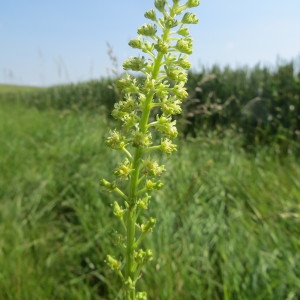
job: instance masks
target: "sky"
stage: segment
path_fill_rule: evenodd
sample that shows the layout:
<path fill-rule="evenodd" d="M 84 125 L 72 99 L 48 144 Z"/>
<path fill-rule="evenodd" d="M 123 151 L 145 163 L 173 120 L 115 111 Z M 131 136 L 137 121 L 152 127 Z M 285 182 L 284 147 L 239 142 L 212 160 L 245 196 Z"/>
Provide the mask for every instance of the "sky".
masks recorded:
<path fill-rule="evenodd" d="M 145 11 L 153 8 L 153 0 L 53 0 L 49 1 L 33 0 L 0 0 L 0 83 L 40 86 L 46 86 L 97 79 L 111 75 L 112 63 L 107 53 L 109 43 L 119 63 L 119 73 L 123 61 L 130 56 L 139 54 L 136 50 L 131 49 L 128 45 L 129 40 L 136 37 L 137 28 L 147 22 L 143 15 Z M 280 61 L 300 60 L 300 0 L 202 0 L 200 6 L 192 10 L 199 17 L 199 24 L 189 26 L 194 42 L 194 51 L 190 58 L 194 71 L 201 70 L 202 66 L 209 67 L 215 64 L 222 66 L 229 65 L 233 68 L 244 66 L 252 67 L 257 64 L 275 66 Z"/>

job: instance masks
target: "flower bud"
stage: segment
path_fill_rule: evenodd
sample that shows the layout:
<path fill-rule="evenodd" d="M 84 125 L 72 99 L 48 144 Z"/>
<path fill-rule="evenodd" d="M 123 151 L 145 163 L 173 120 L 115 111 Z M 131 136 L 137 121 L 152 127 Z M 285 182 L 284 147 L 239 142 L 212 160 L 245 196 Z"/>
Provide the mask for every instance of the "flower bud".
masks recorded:
<path fill-rule="evenodd" d="M 129 113 L 122 111 L 121 107 L 123 106 L 119 105 L 123 102 L 118 102 L 120 103 L 115 103 L 114 108 L 111 114 L 115 119 L 119 119 L 120 120 L 127 114 Z"/>
<path fill-rule="evenodd" d="M 178 84 L 174 86 L 173 91 L 174 95 L 175 95 L 180 99 L 184 99 L 188 97 L 188 94 L 185 87 L 184 88 L 183 84 Z"/>
<path fill-rule="evenodd" d="M 163 13 L 165 11 L 165 7 L 164 9 L 166 2 L 166 0 L 155 0 L 154 5 L 155 3 L 155 6 L 159 11 Z"/>
<path fill-rule="evenodd" d="M 181 69 L 178 68 L 170 67 L 165 66 L 165 69 L 167 77 L 171 80 L 176 81 L 180 81 L 179 77 L 180 75 L 180 73 L 182 73 Z"/>
<path fill-rule="evenodd" d="M 157 28 L 155 24 L 145 24 L 143 25 L 139 28 L 137 32 L 138 32 L 138 34 L 151 37 L 155 36 L 157 31 Z"/>
<path fill-rule="evenodd" d="M 181 112 L 181 105 L 180 107 L 181 102 L 178 100 L 177 100 L 173 102 L 173 103 L 169 101 L 164 101 L 164 102 L 161 109 L 162 109 L 163 114 L 168 115 L 173 115 L 180 114 Z"/>
<path fill-rule="evenodd" d="M 149 208 L 148 207 L 149 201 L 151 197 L 152 196 L 150 196 L 146 193 L 144 197 L 144 198 L 138 200 L 137 203 L 138 204 L 140 208 L 145 209 Z"/>
<path fill-rule="evenodd" d="M 114 201 L 113 206 L 113 211 L 114 215 L 117 215 L 115 216 L 122 218 L 125 212 L 125 211 L 126 210 L 122 209 L 116 201 Z"/>
<path fill-rule="evenodd" d="M 136 39 L 130 40 L 128 44 L 129 44 L 130 47 L 138 49 L 142 49 L 142 45 L 143 45 L 141 40 L 137 38 Z"/>
<path fill-rule="evenodd" d="M 170 117 L 162 116 L 158 116 L 157 114 L 156 118 L 157 122 L 156 126 L 161 127 L 165 126 L 167 124 L 171 123 L 171 119 Z"/>
<path fill-rule="evenodd" d="M 148 260 L 151 260 L 153 257 L 153 253 L 151 249 L 147 249 L 146 252 L 146 256 Z"/>
<path fill-rule="evenodd" d="M 165 97 L 170 93 L 166 90 L 157 90 L 156 95 L 157 97 L 162 99 L 163 98 Z"/>
<path fill-rule="evenodd" d="M 125 145 L 125 143 L 124 139 L 118 131 L 114 130 L 115 131 L 111 131 L 111 135 L 107 138 L 106 143 L 110 148 L 117 150 L 123 149 Z"/>
<path fill-rule="evenodd" d="M 134 257 L 137 264 L 142 264 L 144 262 L 145 252 L 141 249 L 140 249 L 136 252 L 135 250 L 134 255 Z"/>
<path fill-rule="evenodd" d="M 149 190 L 158 190 L 162 188 L 163 187 L 163 183 L 160 181 L 154 182 L 151 180 L 147 180 L 146 183 L 146 188 Z"/>
<path fill-rule="evenodd" d="M 114 173 L 117 177 L 121 177 L 127 179 L 129 175 L 132 171 L 131 165 L 130 161 L 126 158 L 125 160 L 119 167 L 115 169 Z"/>
<path fill-rule="evenodd" d="M 120 101 L 114 105 L 115 108 L 121 110 L 121 111 L 129 113 L 135 110 L 137 107 L 138 106 L 134 98 L 132 97 L 128 94 L 125 95 L 125 100 L 121 101 Z"/>
<path fill-rule="evenodd" d="M 188 0 L 186 4 L 187 7 L 190 8 L 199 6 L 200 2 L 200 0 Z"/>
<path fill-rule="evenodd" d="M 179 72 L 177 76 L 176 82 L 177 81 L 179 83 L 181 82 L 186 83 L 187 81 L 187 73 L 185 72 Z"/>
<path fill-rule="evenodd" d="M 112 183 L 104 179 L 101 179 L 100 181 L 100 185 L 106 188 L 107 190 L 112 191 L 116 188 L 116 184 L 114 183 Z"/>
<path fill-rule="evenodd" d="M 116 119 L 123 120 L 124 118 L 128 118 L 129 114 L 130 114 L 135 111 L 135 110 L 138 106 L 134 99 L 129 95 L 126 95 L 126 100 L 122 101 L 118 101 L 120 102 L 114 104 L 114 108 L 112 112 L 112 116 Z"/>
<path fill-rule="evenodd" d="M 132 84 L 124 88 L 123 91 L 124 92 L 128 94 L 134 94 L 139 92 L 139 88 L 137 84 L 132 83 Z"/>
<path fill-rule="evenodd" d="M 144 87 L 143 87 L 145 92 L 148 93 L 153 91 L 155 87 L 155 80 L 150 77 L 147 77 L 144 82 Z"/>
<path fill-rule="evenodd" d="M 169 93 L 169 85 L 164 83 L 160 83 L 156 86 L 155 90 L 156 96 L 159 98 L 165 98 Z"/>
<path fill-rule="evenodd" d="M 182 38 L 184 39 L 179 39 L 176 44 L 175 48 L 179 51 L 186 54 L 192 54 L 192 40 L 189 38 Z"/>
<path fill-rule="evenodd" d="M 174 55 L 170 53 L 169 52 L 166 56 L 165 54 L 165 63 L 166 65 L 170 65 L 176 61 L 177 59 L 177 55 Z"/>
<path fill-rule="evenodd" d="M 150 41 L 144 41 L 144 44 L 142 50 L 143 52 L 147 53 L 151 52 L 151 54 L 154 48 L 154 44 L 149 42 Z"/>
<path fill-rule="evenodd" d="M 135 288 L 135 284 L 132 278 L 131 279 L 130 275 L 124 283 L 125 284 L 127 289 L 132 290 Z"/>
<path fill-rule="evenodd" d="M 167 171 L 166 170 L 164 166 L 165 165 L 159 166 L 159 165 L 157 162 L 157 161 L 144 160 L 143 162 L 143 166 L 142 171 L 146 176 L 160 176 L 163 172 Z"/>
<path fill-rule="evenodd" d="M 127 76 L 125 76 L 119 80 L 118 79 L 117 86 L 120 90 L 124 90 L 124 89 L 132 86 L 136 86 L 137 85 L 136 80 L 135 78 L 128 74 L 125 75 Z"/>
<path fill-rule="evenodd" d="M 169 16 L 166 18 L 165 16 L 164 20 L 164 24 L 166 28 L 173 28 L 177 26 L 178 25 L 178 21 L 175 19 Z"/>
<path fill-rule="evenodd" d="M 155 49 L 159 52 L 164 53 L 162 54 L 166 54 L 168 53 L 169 45 L 167 43 L 160 39 L 159 38 L 157 42 L 154 46 Z"/>
<path fill-rule="evenodd" d="M 106 260 L 107 261 L 105 261 L 112 270 L 118 270 L 120 268 L 121 264 L 121 262 L 113 258 L 112 256 L 108 255 L 107 254 Z"/>
<path fill-rule="evenodd" d="M 124 70 L 140 71 L 146 66 L 145 59 L 144 57 L 138 58 L 140 57 L 131 57 L 131 58 L 124 62 L 123 65 Z"/>
<path fill-rule="evenodd" d="M 154 10 L 152 9 L 149 11 L 145 12 L 145 15 L 144 13 L 145 18 L 149 19 L 153 21 L 156 21 L 156 14 Z"/>
<path fill-rule="evenodd" d="M 132 142 L 132 146 L 135 147 L 140 147 L 144 148 L 148 147 L 151 143 L 151 135 L 149 134 L 143 134 L 142 132 L 138 131 L 134 131 L 133 133 Z"/>
<path fill-rule="evenodd" d="M 181 35 L 185 37 L 188 37 L 190 34 L 189 29 L 186 27 L 182 26 L 177 32 L 177 34 Z"/>
<path fill-rule="evenodd" d="M 177 146 L 171 142 L 172 141 L 168 139 L 164 139 L 161 143 L 160 148 L 160 150 L 168 155 L 170 155 L 172 152 L 177 151 Z"/>
<path fill-rule="evenodd" d="M 187 59 L 189 58 L 186 56 L 179 58 L 177 62 L 177 64 L 181 67 L 186 70 L 190 69 L 191 65 L 191 64 Z"/>
<path fill-rule="evenodd" d="M 142 232 L 149 233 L 147 232 L 152 232 L 153 229 L 156 223 L 156 219 L 151 217 L 146 224 L 142 224 L 141 227 Z"/>
<path fill-rule="evenodd" d="M 178 133 L 177 129 L 175 125 L 176 122 L 174 120 L 174 122 L 167 124 L 163 129 L 162 133 L 168 138 L 172 139 L 176 137 L 177 137 Z"/>
<path fill-rule="evenodd" d="M 198 23 L 198 19 L 196 15 L 193 13 L 188 12 L 186 13 L 185 13 L 181 21 L 184 24 L 196 24 Z"/>
<path fill-rule="evenodd" d="M 171 123 L 171 119 L 170 117 L 162 116 L 157 116 L 157 121 L 154 123 L 152 123 L 157 129 L 159 132 L 166 136 L 166 137 L 171 139 L 176 137 L 178 134 L 176 126 L 176 121 L 172 121 Z"/>
<path fill-rule="evenodd" d="M 137 116 L 135 112 L 131 112 L 133 113 L 127 114 L 122 117 L 123 125 L 125 128 L 129 128 L 136 127 L 139 121 L 139 117 Z"/>

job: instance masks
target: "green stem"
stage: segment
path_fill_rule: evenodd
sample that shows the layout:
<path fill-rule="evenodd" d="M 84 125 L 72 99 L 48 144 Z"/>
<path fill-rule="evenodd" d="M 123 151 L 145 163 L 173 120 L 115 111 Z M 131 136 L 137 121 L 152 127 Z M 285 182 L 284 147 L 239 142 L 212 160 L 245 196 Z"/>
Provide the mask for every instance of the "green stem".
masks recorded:
<path fill-rule="evenodd" d="M 131 206 L 128 211 L 127 222 L 127 238 L 126 259 L 125 279 L 126 287 L 126 299 L 129 300 L 135 300 L 135 284 L 134 279 L 135 271 L 134 256 L 134 252 L 135 246 L 134 248 L 135 240 L 135 230 L 136 212 L 136 208 Z"/>
<path fill-rule="evenodd" d="M 136 213 L 136 209 L 137 193 L 139 174 L 140 166 L 140 162 L 142 154 L 142 150 L 139 146 L 135 152 L 133 160 L 133 166 L 132 164 L 133 171 L 130 178 L 130 187 L 128 200 L 129 208 L 128 208 L 126 224 L 127 230 L 126 260 L 125 273 L 125 281 L 127 281 L 126 290 L 126 300 L 135 300 L 135 284 L 134 280 L 135 270 L 134 254 L 135 246 L 135 233 Z"/>

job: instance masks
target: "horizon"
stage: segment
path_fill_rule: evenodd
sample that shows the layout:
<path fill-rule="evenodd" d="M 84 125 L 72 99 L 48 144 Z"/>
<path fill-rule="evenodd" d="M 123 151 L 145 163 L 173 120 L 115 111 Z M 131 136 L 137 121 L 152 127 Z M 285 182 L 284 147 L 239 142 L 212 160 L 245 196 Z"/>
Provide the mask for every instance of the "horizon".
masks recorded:
<path fill-rule="evenodd" d="M 279 67 L 291 63 L 294 65 L 294 72 L 296 76 L 300 71 L 300 55 L 295 59 L 287 60 L 280 57 L 277 58 L 276 63 L 272 64 L 266 64 L 258 63 L 251 66 L 247 65 L 240 65 L 232 66 L 229 64 L 225 65 L 213 64 L 210 66 L 202 66 L 195 71 L 192 67 L 189 71 L 193 73 L 200 73 L 204 70 L 210 72 L 213 67 L 215 66 L 219 67 L 222 71 L 226 68 L 230 67 L 230 70 L 235 71 L 241 69 L 246 69 L 250 72 L 257 67 L 263 68 L 265 67 L 271 71 L 272 73 L 277 71 Z M 55 87 L 69 85 L 75 85 L 91 81 L 100 81 L 104 79 L 111 78 L 113 79 L 118 77 L 115 75 L 109 75 L 114 72 L 112 70 L 113 66 L 109 74 L 93 78 L 88 78 L 83 80 L 75 81 L 64 81 L 51 84 L 47 85 L 38 85 L 27 83 L 29 84 L 23 83 L 10 83 L 0 82 L 0 86 L 19 87 L 24 88 L 28 87 L 37 88 L 42 88 Z M 120 77 L 123 73 L 119 73 Z M 126 71 L 120 70 L 124 73 Z"/>

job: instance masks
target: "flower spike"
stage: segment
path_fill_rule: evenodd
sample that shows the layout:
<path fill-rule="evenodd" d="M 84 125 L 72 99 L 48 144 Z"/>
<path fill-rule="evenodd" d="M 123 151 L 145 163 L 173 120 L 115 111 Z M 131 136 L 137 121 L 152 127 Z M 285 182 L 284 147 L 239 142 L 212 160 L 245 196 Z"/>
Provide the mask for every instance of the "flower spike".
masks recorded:
<path fill-rule="evenodd" d="M 146 236 L 150 235 L 156 222 L 155 218 L 146 219 L 142 214 L 150 205 L 151 193 L 163 187 L 163 175 L 166 169 L 158 160 L 150 156 L 154 152 L 160 152 L 170 155 L 178 148 L 172 141 L 178 134 L 176 123 L 173 116 L 181 113 L 181 104 L 188 95 L 184 85 L 187 81 L 187 71 L 191 66 L 187 56 L 192 53 L 192 41 L 187 25 L 197 23 L 198 19 L 194 13 L 184 11 L 199 5 L 199 0 L 186 0 L 184 4 L 180 4 L 180 0 L 154 0 L 155 9 L 151 9 L 144 14 L 145 18 L 152 23 L 146 23 L 137 29 L 138 37 L 129 41 L 129 46 L 143 53 L 130 58 L 123 63 L 124 70 L 138 72 L 140 76 L 126 74 L 119 80 L 117 85 L 121 92 L 122 97 L 114 106 L 112 116 L 121 123 L 120 129 L 111 131 L 106 141 L 106 145 L 125 154 L 125 158 L 114 170 L 115 180 L 111 181 L 103 179 L 99 182 L 107 191 L 115 193 L 121 199 L 113 201 L 113 213 L 121 222 L 123 233 L 118 233 L 122 238 L 122 259 L 116 259 L 108 254 L 106 261 L 109 266 L 121 277 L 124 290 L 124 300 L 148 299 L 145 291 L 136 292 L 136 283 L 139 278 L 143 267 L 152 257 L 152 249 L 141 249 L 141 242 Z M 159 135 L 159 139 L 152 138 Z"/>

